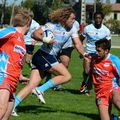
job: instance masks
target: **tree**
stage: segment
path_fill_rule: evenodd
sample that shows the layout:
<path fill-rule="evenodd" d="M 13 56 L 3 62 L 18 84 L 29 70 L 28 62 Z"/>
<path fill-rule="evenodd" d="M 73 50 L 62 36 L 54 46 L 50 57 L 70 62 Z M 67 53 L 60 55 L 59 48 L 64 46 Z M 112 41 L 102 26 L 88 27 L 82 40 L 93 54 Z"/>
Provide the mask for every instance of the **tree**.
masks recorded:
<path fill-rule="evenodd" d="M 54 4 L 52 6 L 52 10 L 56 10 L 57 9 L 63 7 L 63 0 L 54 0 Z"/>
<path fill-rule="evenodd" d="M 21 5 L 21 6 L 25 8 L 33 9 L 34 3 L 36 1 L 32 0 L 26 0 L 23 2 L 22 0 Z"/>
<path fill-rule="evenodd" d="M 116 0 L 116 3 L 120 3 L 120 0 Z"/>
<path fill-rule="evenodd" d="M 102 6 L 102 11 L 104 15 L 105 16 L 110 14 L 112 10 L 112 5 L 111 4 L 107 4 Z"/>
<path fill-rule="evenodd" d="M 1 18 L 0 25 L 3 25 L 5 13 L 6 1 L 7 0 L 2 0 L 2 13 Z"/>
<path fill-rule="evenodd" d="M 102 4 L 101 0 L 96 0 L 96 11 L 102 11 Z"/>
<path fill-rule="evenodd" d="M 117 34 L 120 34 L 120 21 L 112 19 L 108 20 L 106 23 L 109 27 L 111 31 Z"/>

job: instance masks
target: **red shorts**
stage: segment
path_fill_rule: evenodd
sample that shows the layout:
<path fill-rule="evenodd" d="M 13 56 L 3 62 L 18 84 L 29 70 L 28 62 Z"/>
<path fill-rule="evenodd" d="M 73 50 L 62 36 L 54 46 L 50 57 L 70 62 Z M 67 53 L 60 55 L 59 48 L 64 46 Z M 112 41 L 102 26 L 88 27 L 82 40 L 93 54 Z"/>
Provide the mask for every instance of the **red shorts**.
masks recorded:
<path fill-rule="evenodd" d="M 112 104 L 110 100 L 110 96 L 111 96 L 113 90 L 119 91 L 120 93 L 120 87 L 114 87 L 111 91 L 107 91 L 103 93 L 98 94 L 96 98 L 96 104 L 99 105 L 107 105 L 108 106 Z"/>
<path fill-rule="evenodd" d="M 9 101 L 14 101 L 14 95 L 12 94 L 14 94 L 16 90 L 14 86 L 13 88 L 14 85 L 11 85 L 13 84 L 8 81 L 6 80 L 8 79 L 4 80 L 2 84 L 0 85 L 0 89 L 6 89 L 10 92 L 10 96 Z"/>

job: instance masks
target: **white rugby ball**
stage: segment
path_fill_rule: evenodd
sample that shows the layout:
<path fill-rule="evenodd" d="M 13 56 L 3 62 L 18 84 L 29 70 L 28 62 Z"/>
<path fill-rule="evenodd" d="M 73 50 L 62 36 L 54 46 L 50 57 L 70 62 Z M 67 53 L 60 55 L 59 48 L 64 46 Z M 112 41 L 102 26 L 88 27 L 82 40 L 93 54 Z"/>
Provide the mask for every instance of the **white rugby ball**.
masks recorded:
<path fill-rule="evenodd" d="M 52 31 L 50 30 L 45 30 L 44 33 L 44 37 L 47 37 L 51 39 L 54 39 L 54 35 Z"/>

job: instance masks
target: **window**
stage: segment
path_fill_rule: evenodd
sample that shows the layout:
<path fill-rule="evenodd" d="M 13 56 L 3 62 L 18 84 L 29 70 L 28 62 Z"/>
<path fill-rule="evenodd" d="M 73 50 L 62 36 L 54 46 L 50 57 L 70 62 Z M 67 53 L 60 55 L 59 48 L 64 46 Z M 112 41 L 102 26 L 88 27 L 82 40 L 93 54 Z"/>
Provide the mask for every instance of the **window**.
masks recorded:
<path fill-rule="evenodd" d="M 114 19 L 117 20 L 117 13 L 114 13 Z"/>

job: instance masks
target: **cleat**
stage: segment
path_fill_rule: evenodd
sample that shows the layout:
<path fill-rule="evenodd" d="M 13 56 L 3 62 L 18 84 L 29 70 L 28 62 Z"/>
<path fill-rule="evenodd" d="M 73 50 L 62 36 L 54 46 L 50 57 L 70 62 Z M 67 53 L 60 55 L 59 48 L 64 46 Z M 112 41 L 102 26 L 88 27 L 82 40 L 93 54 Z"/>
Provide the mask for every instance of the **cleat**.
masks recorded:
<path fill-rule="evenodd" d="M 53 89 L 53 90 L 58 91 L 56 90 L 61 90 L 62 89 L 62 85 L 56 85 Z"/>
<path fill-rule="evenodd" d="M 111 120 L 119 120 L 119 117 L 117 115 L 113 114 L 112 114 L 111 118 L 112 116 Z"/>
<path fill-rule="evenodd" d="M 80 92 L 83 93 L 86 89 L 86 85 L 81 85 L 80 88 Z"/>
<path fill-rule="evenodd" d="M 11 115 L 11 116 L 15 116 L 15 117 L 19 116 L 16 111 L 17 110 L 13 109 Z"/>
<path fill-rule="evenodd" d="M 90 91 L 86 89 L 84 92 L 86 96 L 89 96 L 87 97 L 91 96 L 90 93 Z"/>
<path fill-rule="evenodd" d="M 32 90 L 32 94 L 36 95 L 41 103 L 46 104 L 45 99 L 44 101 L 43 93 L 38 90 L 36 88 Z"/>

